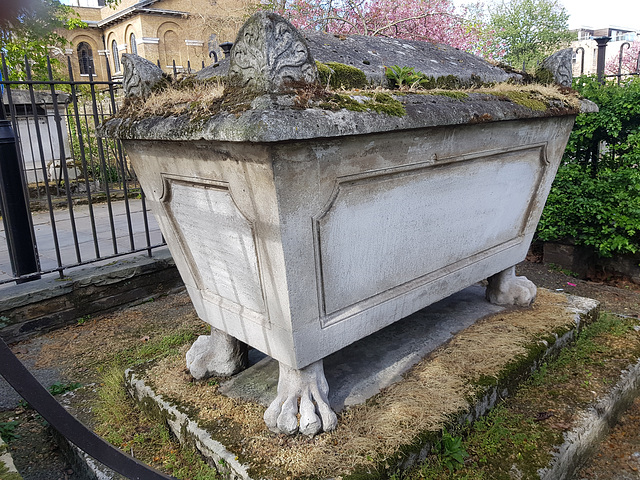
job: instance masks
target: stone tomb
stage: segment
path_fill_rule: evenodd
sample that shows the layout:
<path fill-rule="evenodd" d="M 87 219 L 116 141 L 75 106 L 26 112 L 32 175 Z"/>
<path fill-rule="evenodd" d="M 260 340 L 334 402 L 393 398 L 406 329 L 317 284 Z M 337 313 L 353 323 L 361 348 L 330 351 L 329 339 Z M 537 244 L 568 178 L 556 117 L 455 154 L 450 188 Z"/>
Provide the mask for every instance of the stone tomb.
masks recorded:
<path fill-rule="evenodd" d="M 537 289 L 527 278 L 514 276 L 514 264 L 524 260 L 579 107 L 554 99 L 544 108 L 532 108 L 499 95 L 472 92 L 455 98 L 444 95 L 408 94 L 392 96 L 402 113 L 326 107 L 321 100 L 301 104 L 301 92 L 313 91 L 317 76 L 313 54 L 302 35 L 280 16 L 259 12 L 244 25 L 231 52 L 228 83 L 232 90 L 252 94 L 250 109 L 222 109 L 205 119 L 186 116 L 111 119 L 104 127 L 105 134 L 121 138 L 200 317 L 212 326 L 212 336 L 200 336 L 186 357 L 193 376 L 230 375 L 246 367 L 246 343 L 279 362 L 278 395 L 264 414 L 267 425 L 275 432 L 314 434 L 336 428 L 336 416 L 329 406 L 323 358 L 437 301 L 488 277 L 487 300 L 497 304 L 529 305 Z M 147 95 L 152 66 L 129 54 L 123 58 L 127 95 Z M 482 81 L 481 60 L 450 48 L 440 73 L 444 77 L 473 57 L 471 73 Z M 367 92 L 353 92 L 351 99 L 366 106 Z M 496 68 L 484 63 L 488 77 L 484 81 L 495 81 Z"/>

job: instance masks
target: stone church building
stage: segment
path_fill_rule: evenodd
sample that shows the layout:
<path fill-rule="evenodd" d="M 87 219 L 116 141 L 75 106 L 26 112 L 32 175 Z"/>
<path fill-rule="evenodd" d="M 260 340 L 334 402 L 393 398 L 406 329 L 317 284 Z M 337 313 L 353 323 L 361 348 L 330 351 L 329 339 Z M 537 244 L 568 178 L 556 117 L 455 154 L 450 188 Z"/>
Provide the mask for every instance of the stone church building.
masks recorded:
<path fill-rule="evenodd" d="M 121 0 L 117 6 L 104 6 L 104 0 L 71 0 L 71 5 L 83 21 L 87 23 L 87 28 L 61 32 L 71 43 L 64 53 L 71 57 L 75 79 L 88 79 L 90 72 L 96 75 L 96 80 L 105 80 L 107 76 L 107 60 L 112 76 L 116 78 L 122 75 L 120 56 L 124 53 L 136 53 L 159 65 L 167 73 L 172 71 L 174 62 L 178 71 L 186 71 L 189 65 L 194 70 L 198 70 L 214 61 L 213 49 L 219 59 L 222 54 L 218 44 L 235 40 L 235 35 L 250 13 L 255 0 Z"/>

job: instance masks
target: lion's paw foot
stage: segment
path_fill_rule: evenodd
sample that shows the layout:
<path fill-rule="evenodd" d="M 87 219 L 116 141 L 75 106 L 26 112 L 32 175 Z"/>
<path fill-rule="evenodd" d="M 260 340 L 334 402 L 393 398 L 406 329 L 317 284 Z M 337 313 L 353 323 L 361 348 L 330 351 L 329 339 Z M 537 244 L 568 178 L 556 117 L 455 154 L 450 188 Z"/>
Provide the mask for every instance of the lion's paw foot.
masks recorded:
<path fill-rule="evenodd" d="M 337 425 L 337 417 L 329 405 L 328 398 L 328 386 L 324 373 L 322 359 L 302 369 L 294 369 L 280 363 L 277 397 L 270 405 L 265 412 L 264 417 L 265 422 L 271 431 L 291 435 L 298 431 L 304 435 L 313 436 L 320 432 L 334 430 Z"/>
<path fill-rule="evenodd" d="M 523 276 L 515 276 L 515 267 L 511 267 L 489 278 L 486 293 L 486 298 L 492 303 L 499 305 L 509 305 L 528 306 L 532 304 L 536 297 L 537 293 L 537 288 L 534 283 Z"/>
<path fill-rule="evenodd" d="M 247 345 L 231 336 L 219 330 L 212 328 L 211 335 L 201 335 L 193 344 L 186 354 L 186 361 L 187 367 L 194 378 L 198 380 L 214 376 L 228 376 L 233 375 L 248 367 L 248 349 Z"/>

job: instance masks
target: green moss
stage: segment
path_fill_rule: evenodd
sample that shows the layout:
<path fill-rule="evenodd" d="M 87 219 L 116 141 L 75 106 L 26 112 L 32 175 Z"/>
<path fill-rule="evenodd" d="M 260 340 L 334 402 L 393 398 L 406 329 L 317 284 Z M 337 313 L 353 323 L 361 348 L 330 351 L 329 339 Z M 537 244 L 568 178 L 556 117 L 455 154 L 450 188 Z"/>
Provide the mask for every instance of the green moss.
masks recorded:
<path fill-rule="evenodd" d="M 421 72 L 416 72 L 414 67 L 405 67 L 393 66 L 386 68 L 385 72 L 390 88 L 400 88 L 404 86 L 415 88 L 421 88 L 427 90 L 440 89 L 451 90 L 455 90 L 463 88 L 478 88 L 484 86 L 489 86 L 490 84 L 484 83 L 479 76 L 472 74 L 469 79 L 462 79 L 454 75 L 450 75 L 439 77 L 428 76 Z"/>
<path fill-rule="evenodd" d="M 21 480 L 24 478 L 18 473 L 9 471 L 8 467 L 2 462 L 0 462 L 0 478 L 3 480 Z"/>
<path fill-rule="evenodd" d="M 333 111 L 337 111 L 343 109 L 356 112 L 373 112 L 385 114 L 392 116 L 402 116 L 406 115 L 406 111 L 402 103 L 388 94 L 375 92 L 368 92 L 363 94 L 366 99 L 362 101 L 357 100 L 351 96 L 342 94 L 334 94 L 326 101 L 319 104 L 320 108 Z"/>
<path fill-rule="evenodd" d="M 546 103 L 537 97 L 540 97 L 532 92 L 522 91 L 502 91 L 488 94 L 506 98 L 515 103 L 523 106 L 535 111 L 545 111 L 548 107 Z"/>
<path fill-rule="evenodd" d="M 366 95 L 371 98 L 363 103 L 370 110 L 379 113 L 383 113 L 388 115 L 401 117 L 407 114 L 403 104 L 399 101 L 395 99 L 390 95 L 385 93 L 375 93 Z"/>
<path fill-rule="evenodd" d="M 320 81 L 322 85 L 328 85 L 333 88 L 357 89 L 366 87 L 368 83 L 366 76 L 363 71 L 355 67 L 336 62 L 321 63 L 316 61 L 316 65 Z"/>

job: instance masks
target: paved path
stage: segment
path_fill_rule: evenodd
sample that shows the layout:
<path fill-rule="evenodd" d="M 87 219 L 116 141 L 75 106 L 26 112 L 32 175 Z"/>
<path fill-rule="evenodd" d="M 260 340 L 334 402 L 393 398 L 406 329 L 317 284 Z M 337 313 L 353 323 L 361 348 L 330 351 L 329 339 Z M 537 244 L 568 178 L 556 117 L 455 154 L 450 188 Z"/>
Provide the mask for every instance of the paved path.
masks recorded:
<path fill-rule="evenodd" d="M 95 222 L 95 240 L 91 223 L 89 207 L 87 205 L 75 206 L 73 210 L 77 232 L 80 257 L 79 262 L 74 242 L 71 220 L 70 210 L 55 210 L 54 214 L 60 253 L 61 265 L 67 266 L 111 256 L 115 253 L 123 253 L 143 248 L 148 245 L 144 229 L 144 220 L 141 200 L 131 199 L 129 203 L 133 236 L 133 249 L 131 242 L 124 201 L 112 202 L 114 237 L 109 219 L 109 209 L 107 203 L 93 204 L 93 211 Z M 48 211 L 33 214 L 34 227 L 42 271 L 58 268 L 58 262 L 50 216 Z M 12 278 L 12 271 L 5 236 L 4 226 L 0 222 L 0 281 Z M 157 222 L 149 211 L 147 215 L 150 232 L 150 245 L 161 244 L 162 239 Z"/>

